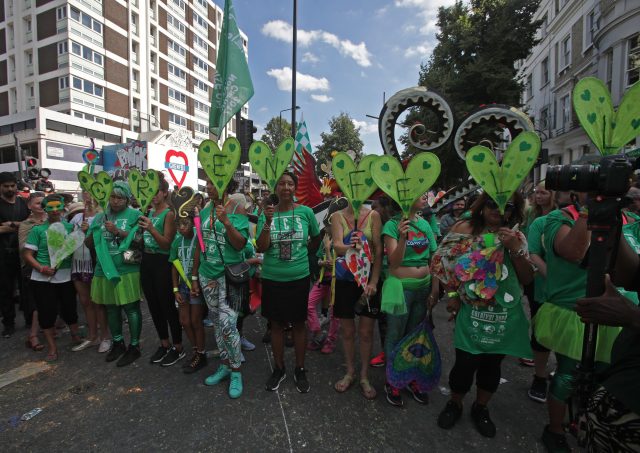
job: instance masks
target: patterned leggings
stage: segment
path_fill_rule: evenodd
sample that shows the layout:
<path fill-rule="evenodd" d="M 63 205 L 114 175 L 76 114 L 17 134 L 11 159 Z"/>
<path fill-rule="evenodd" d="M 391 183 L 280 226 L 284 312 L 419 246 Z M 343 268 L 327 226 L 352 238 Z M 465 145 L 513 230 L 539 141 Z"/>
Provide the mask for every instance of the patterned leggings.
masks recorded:
<path fill-rule="evenodd" d="M 216 279 L 211 279 L 200 274 L 200 281 L 202 289 L 202 293 L 209 309 L 209 315 L 214 325 L 214 331 L 217 344 L 220 351 L 220 359 L 229 361 L 229 366 L 233 369 L 238 369 L 241 364 L 241 352 L 240 335 L 237 328 L 238 312 L 232 309 L 229 305 L 227 298 L 226 284 L 224 275 Z"/>

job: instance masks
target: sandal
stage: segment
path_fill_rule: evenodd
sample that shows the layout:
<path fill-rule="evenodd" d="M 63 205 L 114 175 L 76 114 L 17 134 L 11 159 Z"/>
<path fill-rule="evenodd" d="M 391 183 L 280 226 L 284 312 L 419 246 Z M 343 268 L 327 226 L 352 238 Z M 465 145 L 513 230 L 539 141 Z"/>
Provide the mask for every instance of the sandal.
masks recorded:
<path fill-rule="evenodd" d="M 377 394 L 376 390 L 375 389 L 370 383 L 368 379 L 361 379 L 360 382 L 361 391 L 363 396 L 368 400 L 372 400 L 376 398 Z"/>
<path fill-rule="evenodd" d="M 26 340 L 25 345 L 27 348 L 31 349 L 36 352 L 38 352 L 44 349 L 44 345 L 40 343 L 37 335 L 33 335 L 28 337 L 28 340 Z M 33 340 L 35 339 L 35 345 L 33 341 Z"/>
<path fill-rule="evenodd" d="M 342 379 L 341 379 L 335 383 L 334 388 L 338 393 L 343 393 L 347 391 L 353 384 L 355 380 L 355 375 L 345 374 Z"/>
<path fill-rule="evenodd" d="M 54 353 L 50 353 L 45 357 L 45 361 L 50 363 L 58 360 L 58 353 L 56 352 Z"/>

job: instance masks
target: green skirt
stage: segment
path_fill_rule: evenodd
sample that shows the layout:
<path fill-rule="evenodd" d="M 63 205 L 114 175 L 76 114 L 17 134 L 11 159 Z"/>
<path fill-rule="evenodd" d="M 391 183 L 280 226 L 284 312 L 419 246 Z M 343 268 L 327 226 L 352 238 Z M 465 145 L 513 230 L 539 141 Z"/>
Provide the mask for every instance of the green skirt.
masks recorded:
<path fill-rule="evenodd" d="M 91 297 L 94 302 L 98 304 L 111 305 L 126 305 L 133 302 L 137 302 L 141 300 L 140 277 L 140 272 L 135 272 L 122 275 L 119 282 L 114 285 L 105 277 L 100 277 L 94 276 L 92 281 L 91 290 Z"/>
<path fill-rule="evenodd" d="M 579 361 L 581 359 L 584 331 L 584 324 L 575 311 L 559 307 L 547 301 L 541 306 L 534 319 L 535 334 L 539 343 L 555 352 Z M 622 328 L 600 325 L 598 330 L 595 361 L 609 363 L 613 344 Z"/>

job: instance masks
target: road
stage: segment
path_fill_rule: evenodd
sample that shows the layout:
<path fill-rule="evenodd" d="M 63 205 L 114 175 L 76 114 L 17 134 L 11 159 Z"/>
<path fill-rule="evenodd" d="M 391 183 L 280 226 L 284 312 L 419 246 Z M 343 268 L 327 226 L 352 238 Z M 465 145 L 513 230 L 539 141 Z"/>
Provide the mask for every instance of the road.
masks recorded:
<path fill-rule="evenodd" d="M 526 395 L 533 371 L 519 365 L 516 358 L 507 357 L 502 365 L 504 379 L 490 406 L 492 418 L 497 426 L 497 438 L 485 439 L 476 432 L 469 415 L 472 398 L 467 396 L 464 415 L 454 429 L 445 431 L 436 426 L 436 420 L 447 399 L 439 390 L 433 390 L 429 406 L 418 405 L 406 393 L 404 408 L 399 409 L 387 404 L 383 393 L 384 369 L 371 369 L 371 381 L 378 391 L 378 399 L 365 401 L 356 385 L 344 394 L 335 393 L 332 386 L 345 372 L 340 346 L 331 356 L 308 351 L 307 360 L 311 390 L 307 395 L 297 393 L 290 374 L 276 393 L 264 391 L 264 384 L 271 372 L 270 349 L 260 342 L 266 321 L 256 315 L 245 322 L 245 335 L 257 345 L 256 351 L 244 352 L 247 360 L 243 368 L 244 394 L 238 401 L 228 398 L 226 385 L 207 387 L 202 384 L 205 376 L 217 367 L 217 359 L 210 359 L 207 369 L 192 375 L 183 375 L 179 365 L 163 368 L 148 363 L 148 358 L 157 347 L 156 335 L 148 311 L 143 307 L 144 323 L 142 337 L 143 357 L 129 367 L 117 368 L 94 349 L 74 353 L 69 350 L 70 338 L 66 333 L 58 340 L 61 353 L 58 362 L 48 367 L 43 361 L 46 352 L 35 353 L 23 346 L 26 332 L 22 327 L 11 339 L 0 339 L 0 443 L 3 452 L 26 451 L 179 451 L 272 452 L 410 452 L 425 451 L 434 452 L 481 451 L 535 452 L 544 450 L 539 440 L 546 418 L 545 406 L 529 400 Z M 435 333 L 442 352 L 444 374 L 440 385 L 445 387 L 453 359 L 452 324 L 447 323 L 444 304 L 434 309 Z M 19 421 L 21 415 L 38 406 L 43 411 L 29 421 Z M 287 369 L 293 370 L 293 350 L 286 350 Z M 213 347 L 213 331 L 207 328 L 208 349 Z M 26 377 L 31 371 L 27 367 L 46 370 Z M 16 382 L 5 385 L 13 375 Z M 379 342 L 376 338 L 375 349 L 379 351 Z"/>

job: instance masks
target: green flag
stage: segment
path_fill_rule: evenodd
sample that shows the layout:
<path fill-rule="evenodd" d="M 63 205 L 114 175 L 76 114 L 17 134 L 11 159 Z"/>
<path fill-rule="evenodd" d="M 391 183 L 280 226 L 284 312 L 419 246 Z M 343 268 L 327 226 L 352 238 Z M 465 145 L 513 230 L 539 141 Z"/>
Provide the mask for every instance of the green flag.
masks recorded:
<path fill-rule="evenodd" d="M 214 80 L 214 86 L 211 103 L 209 126 L 211 133 L 219 137 L 223 128 L 228 122 L 254 94 L 254 89 L 252 83 L 247 60 L 244 52 L 243 39 L 239 31 L 236 21 L 235 12 L 231 0 L 226 0 L 219 50 L 216 65 L 216 74 Z"/>

